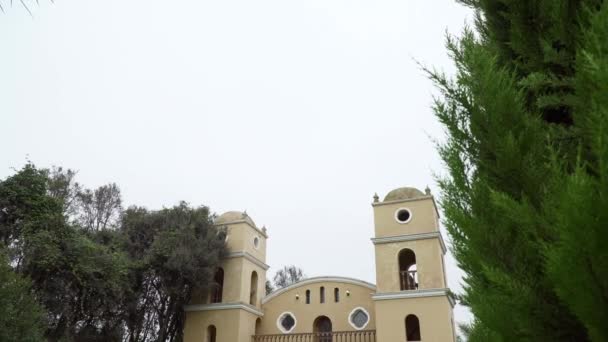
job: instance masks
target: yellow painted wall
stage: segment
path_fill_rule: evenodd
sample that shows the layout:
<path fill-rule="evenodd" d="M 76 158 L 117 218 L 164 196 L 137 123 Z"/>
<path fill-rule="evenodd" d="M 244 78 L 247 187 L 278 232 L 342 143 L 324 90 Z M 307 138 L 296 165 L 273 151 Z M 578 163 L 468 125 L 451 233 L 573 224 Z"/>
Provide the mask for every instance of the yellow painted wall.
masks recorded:
<path fill-rule="evenodd" d="M 443 268 L 443 253 L 438 238 L 431 238 L 431 239 L 408 241 L 375 245 L 377 290 L 379 293 L 400 291 L 399 266 L 398 256 L 400 251 L 406 248 L 411 249 L 416 255 L 416 261 L 419 285 L 419 289 L 442 288 L 446 287 L 445 275 Z"/>
<path fill-rule="evenodd" d="M 282 313 L 289 311 L 295 316 L 297 323 L 292 333 L 308 333 L 313 332 L 313 323 L 316 318 L 322 315 L 327 316 L 332 322 L 332 331 L 352 331 L 356 330 L 348 321 L 350 312 L 357 307 L 362 307 L 370 314 L 370 320 L 364 330 L 375 330 L 376 320 L 373 303 L 371 299 L 374 290 L 361 285 L 338 282 L 316 282 L 310 284 L 306 284 L 289 290 L 271 299 L 263 305 L 264 316 L 259 334 L 282 334 L 277 325 L 277 320 Z M 337 286 L 340 290 L 340 299 L 339 303 L 334 303 L 334 290 Z M 320 286 L 325 287 L 325 303 L 320 303 Z M 306 290 L 311 290 L 311 303 L 306 305 Z M 345 295 L 350 290 L 350 296 Z M 300 296 L 296 300 L 296 294 Z"/>
<path fill-rule="evenodd" d="M 375 306 L 377 314 L 376 320 L 377 336 L 377 341 L 382 342 L 406 341 L 405 328 L 405 319 L 408 314 L 415 314 L 418 318 L 420 323 L 421 335 L 421 341 L 428 342 L 450 342 L 454 341 L 454 335 L 452 319 L 452 308 L 446 296 L 438 296 L 440 297 L 413 298 L 386 300 L 375 301 Z"/>
<path fill-rule="evenodd" d="M 417 199 L 401 201 L 376 203 L 373 204 L 374 212 L 375 238 L 394 236 L 425 233 L 438 231 L 438 218 L 432 197 L 425 197 L 421 199 Z M 395 212 L 400 208 L 406 208 L 410 210 L 412 217 L 408 223 L 400 223 L 395 220 Z"/>

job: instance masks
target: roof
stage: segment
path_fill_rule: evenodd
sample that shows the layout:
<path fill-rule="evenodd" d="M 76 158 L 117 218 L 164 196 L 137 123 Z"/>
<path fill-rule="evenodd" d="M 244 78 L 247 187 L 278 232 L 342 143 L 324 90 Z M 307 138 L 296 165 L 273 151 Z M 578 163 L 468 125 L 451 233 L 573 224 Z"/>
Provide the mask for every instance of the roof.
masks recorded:
<path fill-rule="evenodd" d="M 426 195 L 421 191 L 412 187 L 404 187 L 396 189 L 391 191 L 385 196 L 384 201 L 392 201 L 410 199 L 421 197 L 423 197 Z"/>
<path fill-rule="evenodd" d="M 275 291 L 263 298 L 262 303 L 265 303 L 278 296 L 293 289 L 304 286 L 318 283 L 329 282 L 345 283 L 359 286 L 366 287 L 373 291 L 376 291 L 376 287 L 375 285 L 365 281 L 353 278 L 336 276 L 321 276 L 317 277 L 307 278 L 295 283 L 288 286 Z"/>
<path fill-rule="evenodd" d="M 234 211 L 229 211 L 222 214 L 216 218 L 214 223 L 217 225 L 224 224 L 228 224 L 228 223 L 245 221 L 254 227 L 257 227 L 254 222 L 249 216 L 246 212 Z"/>

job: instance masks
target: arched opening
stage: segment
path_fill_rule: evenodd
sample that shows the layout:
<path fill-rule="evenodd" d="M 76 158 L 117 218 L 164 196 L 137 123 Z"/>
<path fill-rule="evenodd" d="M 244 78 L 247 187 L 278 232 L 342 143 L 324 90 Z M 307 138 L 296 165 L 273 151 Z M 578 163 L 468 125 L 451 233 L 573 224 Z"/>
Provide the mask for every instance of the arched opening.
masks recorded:
<path fill-rule="evenodd" d="M 334 299 L 336 303 L 338 303 L 340 299 L 339 296 L 339 288 L 335 288 L 334 291 Z"/>
<path fill-rule="evenodd" d="M 255 323 L 255 327 L 254 334 L 256 335 L 260 335 L 261 329 L 261 318 L 257 318 Z"/>
<path fill-rule="evenodd" d="M 218 268 L 214 277 L 214 282 L 211 295 L 211 303 L 218 303 L 222 302 L 223 285 L 224 281 L 224 271 L 222 268 Z"/>
<path fill-rule="evenodd" d="M 253 271 L 251 275 L 250 292 L 250 304 L 256 306 L 257 304 L 257 290 L 258 276 L 256 271 Z"/>
<path fill-rule="evenodd" d="M 310 304 L 311 294 L 310 290 L 306 290 L 306 304 Z"/>
<path fill-rule="evenodd" d="M 418 317 L 415 315 L 411 314 L 406 317 L 405 321 L 406 331 L 406 340 L 409 341 L 420 341 L 421 339 L 420 326 Z"/>
<path fill-rule="evenodd" d="M 399 270 L 400 288 L 402 291 L 407 290 L 414 290 L 418 289 L 418 279 L 415 253 L 409 249 L 404 249 L 400 251 L 398 258 L 399 264 Z"/>
<path fill-rule="evenodd" d="M 314 320 L 313 324 L 314 342 L 332 342 L 332 323 L 330 319 L 326 316 L 319 316 Z"/>
<path fill-rule="evenodd" d="M 320 303 L 325 303 L 325 289 L 324 287 L 320 287 Z"/>
<path fill-rule="evenodd" d="M 216 328 L 214 325 L 210 325 L 207 329 L 207 337 L 206 342 L 216 342 Z"/>

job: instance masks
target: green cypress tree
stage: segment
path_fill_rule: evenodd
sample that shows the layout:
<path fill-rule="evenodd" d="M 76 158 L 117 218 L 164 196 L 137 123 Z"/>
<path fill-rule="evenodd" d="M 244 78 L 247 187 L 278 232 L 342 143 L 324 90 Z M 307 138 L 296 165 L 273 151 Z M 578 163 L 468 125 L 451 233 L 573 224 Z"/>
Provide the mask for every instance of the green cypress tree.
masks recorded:
<path fill-rule="evenodd" d="M 607 187 L 604 179 L 608 174 L 605 164 L 607 132 L 606 80 L 606 16 L 601 1 L 529 0 L 462 0 L 476 12 L 475 30 L 467 28 L 460 39 L 448 38 L 448 49 L 457 67 L 456 78 L 450 79 L 438 72 L 428 72 L 441 91 L 441 97 L 435 101 L 434 111 L 448 132 L 448 139 L 439 149 L 450 174 L 440 179 L 446 227 L 451 235 L 455 257 L 467 275 L 463 302 L 470 306 L 476 318 L 474 324 L 464 329 L 471 341 L 568 341 L 605 340 L 600 322 L 606 315 L 606 284 L 600 275 L 606 270 L 606 254 L 600 248 L 607 220 L 600 214 Z M 582 226 L 591 228 L 588 233 L 579 234 Z"/>

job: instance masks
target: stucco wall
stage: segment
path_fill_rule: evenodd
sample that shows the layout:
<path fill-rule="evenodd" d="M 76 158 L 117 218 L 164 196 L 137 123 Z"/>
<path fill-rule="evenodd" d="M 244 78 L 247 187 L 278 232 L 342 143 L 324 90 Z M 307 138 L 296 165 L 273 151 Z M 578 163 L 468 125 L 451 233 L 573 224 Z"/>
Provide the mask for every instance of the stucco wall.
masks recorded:
<path fill-rule="evenodd" d="M 433 199 L 429 196 L 421 199 L 408 200 L 404 201 L 376 203 L 373 206 L 374 210 L 375 238 L 412 234 L 417 234 L 438 231 L 438 221 Z M 407 208 L 411 213 L 411 218 L 409 222 L 405 223 L 400 223 L 395 220 L 395 212 L 401 208 Z"/>
<path fill-rule="evenodd" d="M 330 281 L 321 281 L 306 284 L 288 290 L 269 300 L 263 304 L 264 316 L 262 320 L 261 328 L 258 334 L 282 334 L 277 325 L 277 320 L 281 314 L 287 311 L 292 313 L 296 319 L 296 325 L 292 333 L 308 333 L 313 332 L 313 321 L 320 316 L 326 316 L 332 321 L 332 331 L 352 331 L 357 330 L 349 324 L 349 315 L 354 308 L 363 307 L 370 314 L 370 320 L 365 330 L 375 329 L 376 320 L 373 303 L 371 299 L 374 290 L 366 286 L 349 283 Z M 337 304 L 334 300 L 334 288 L 340 288 L 340 300 Z M 320 286 L 325 287 L 325 303 L 320 303 Z M 306 290 L 311 290 L 311 304 L 306 304 Z M 348 290 L 351 296 L 345 295 Z M 300 299 L 296 299 L 297 293 Z"/>
<path fill-rule="evenodd" d="M 412 314 L 416 315 L 419 319 L 421 335 L 421 341 L 428 342 L 450 342 L 454 341 L 454 336 L 451 307 L 447 297 L 443 296 L 438 297 L 416 298 L 385 300 L 376 301 L 375 306 L 377 314 L 376 320 L 377 334 L 377 340 L 381 342 L 406 341 L 405 328 L 405 319 L 407 315 Z"/>
<path fill-rule="evenodd" d="M 398 256 L 400 251 L 406 248 L 411 249 L 415 254 L 419 285 L 419 289 L 442 288 L 446 287 L 445 275 L 443 268 L 443 254 L 440 243 L 438 238 L 431 238 L 431 239 L 408 241 L 394 243 L 378 244 L 375 246 L 377 291 L 380 293 L 385 292 L 395 292 L 400 291 L 399 264 Z"/>

